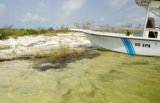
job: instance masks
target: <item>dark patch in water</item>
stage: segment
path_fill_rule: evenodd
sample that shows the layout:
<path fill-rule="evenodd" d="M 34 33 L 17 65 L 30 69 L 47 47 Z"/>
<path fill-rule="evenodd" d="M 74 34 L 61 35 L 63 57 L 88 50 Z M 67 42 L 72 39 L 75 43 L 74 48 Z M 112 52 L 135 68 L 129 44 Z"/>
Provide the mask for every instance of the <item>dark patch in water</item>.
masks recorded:
<path fill-rule="evenodd" d="M 34 68 L 40 71 L 45 71 L 51 69 L 62 69 L 66 67 L 68 62 L 69 63 L 75 62 L 79 60 L 81 60 L 85 58 L 91 59 L 100 55 L 99 53 L 94 50 L 90 50 L 90 51 L 88 50 L 87 52 L 79 54 L 81 55 L 77 57 L 75 56 L 69 56 L 62 59 L 56 60 L 56 61 L 55 63 L 51 63 L 51 62 L 48 58 L 38 59 L 40 60 L 35 60 L 36 64 L 35 64 Z"/>
<path fill-rule="evenodd" d="M 119 74 L 120 72 L 116 70 L 113 69 L 108 72 L 110 73 L 115 73 Z"/>
<path fill-rule="evenodd" d="M 46 65 L 48 66 L 43 66 L 38 68 L 38 70 L 43 71 L 45 71 L 51 69 L 60 69 L 65 68 L 61 65 L 57 65 L 51 66 L 53 65 Z"/>
<path fill-rule="evenodd" d="M 122 65 L 149 65 L 150 64 L 149 61 L 132 61 L 130 62 L 122 63 Z"/>
<path fill-rule="evenodd" d="M 99 76 L 99 79 L 102 81 L 106 82 L 110 82 L 113 77 L 110 77 L 106 75 L 101 75 L 103 76 Z"/>
<path fill-rule="evenodd" d="M 108 73 L 99 75 L 99 79 L 102 81 L 107 82 L 111 82 L 116 80 L 120 80 L 121 78 L 121 72 L 114 70 L 110 70 Z"/>
<path fill-rule="evenodd" d="M 84 93 L 87 97 L 94 97 L 96 93 L 96 91 L 95 90 L 91 90 L 91 91 Z"/>
<path fill-rule="evenodd" d="M 58 69 L 62 69 L 66 67 L 66 63 L 56 63 L 56 64 L 51 64 L 50 63 L 48 64 L 47 62 L 46 65 L 42 65 L 43 63 L 42 64 L 39 64 L 39 66 L 36 66 L 34 68 L 40 71 L 46 71 L 50 69 L 58 70 Z M 45 63 L 44 63 L 45 64 Z"/>
<path fill-rule="evenodd" d="M 62 97 L 62 99 L 61 103 L 69 103 L 69 100 L 72 98 L 70 97 L 72 90 L 70 89 L 60 97 Z"/>
<path fill-rule="evenodd" d="M 39 71 L 46 71 L 50 69 L 52 69 L 57 70 L 62 69 L 66 67 L 66 63 L 56 63 L 54 64 L 50 63 L 48 59 L 46 58 L 41 59 L 35 60 L 35 63 L 33 68 Z"/>
<path fill-rule="evenodd" d="M 160 72 L 160 65 L 158 65 L 152 68 L 152 69 L 156 71 L 156 72 Z"/>
<path fill-rule="evenodd" d="M 72 90 L 70 88 L 66 93 L 62 95 L 62 97 L 66 97 L 71 94 Z"/>
<path fill-rule="evenodd" d="M 7 85 L 3 85 L 1 86 L 0 87 L 0 88 L 7 89 L 10 87 Z"/>

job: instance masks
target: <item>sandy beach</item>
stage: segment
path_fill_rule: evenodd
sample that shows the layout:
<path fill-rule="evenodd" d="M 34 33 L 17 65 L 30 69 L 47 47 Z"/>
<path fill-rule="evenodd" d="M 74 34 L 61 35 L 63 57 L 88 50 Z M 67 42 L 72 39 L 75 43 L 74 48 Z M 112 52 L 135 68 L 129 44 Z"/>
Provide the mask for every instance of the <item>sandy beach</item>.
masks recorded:
<path fill-rule="evenodd" d="M 61 46 L 62 45 L 66 46 L 70 48 L 74 48 L 89 47 L 93 46 L 89 40 L 85 37 L 85 34 L 77 32 L 71 32 L 67 33 L 60 33 L 55 36 L 45 36 L 41 35 L 35 36 L 27 36 L 19 37 L 15 39 L 14 38 L 10 38 L 6 40 L 0 40 L 0 60 L 5 60 L 14 59 L 22 57 L 33 56 L 41 52 L 48 52 L 52 50 Z"/>

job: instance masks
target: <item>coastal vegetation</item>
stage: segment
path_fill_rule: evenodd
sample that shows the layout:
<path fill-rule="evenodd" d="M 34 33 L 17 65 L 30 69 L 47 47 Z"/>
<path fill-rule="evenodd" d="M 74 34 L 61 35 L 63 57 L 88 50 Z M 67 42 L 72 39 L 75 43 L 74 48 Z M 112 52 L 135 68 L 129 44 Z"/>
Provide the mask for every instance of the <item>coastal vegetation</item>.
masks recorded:
<path fill-rule="evenodd" d="M 33 35 L 39 35 L 43 34 L 44 35 L 51 34 L 64 33 L 70 32 L 70 31 L 67 26 L 63 25 L 62 25 L 58 28 L 54 29 L 53 27 L 45 28 L 37 27 L 39 28 L 32 29 L 34 28 L 29 29 L 25 29 L 23 28 L 17 29 L 12 26 L 14 25 L 6 25 L 2 28 L 0 28 L 0 40 L 10 38 L 8 37 L 13 37 L 15 38 L 20 36 Z M 107 24 L 105 25 L 95 25 L 93 21 L 86 21 L 84 22 L 76 22 L 74 23 L 74 27 L 78 29 L 89 29 L 98 31 L 109 32 L 122 33 L 126 33 L 126 28 L 133 28 L 132 30 L 137 33 L 138 31 L 139 35 L 142 31 L 141 32 L 142 26 L 143 25 L 139 24 L 135 26 L 131 24 L 127 23 L 128 24 L 121 25 L 117 27 L 113 27 Z"/>
<path fill-rule="evenodd" d="M 33 57 L 28 57 L 31 58 L 46 58 L 50 61 L 49 62 L 54 64 L 55 63 L 65 63 L 73 61 L 80 59 L 87 58 L 93 58 L 100 55 L 100 54 L 97 50 L 90 48 L 85 48 L 87 47 L 81 48 L 71 48 L 65 45 L 60 45 L 60 47 L 58 48 L 56 48 L 46 52 L 45 51 L 41 51 L 37 52 L 36 53 Z"/>
<path fill-rule="evenodd" d="M 49 54 L 49 59 L 51 63 L 55 63 L 57 62 L 64 63 L 77 60 L 77 59 L 81 59 L 86 57 L 87 58 L 92 58 L 96 56 L 101 55 L 95 50 L 91 50 L 88 48 L 81 48 L 77 49 L 79 48 L 76 49 L 70 48 L 66 46 L 62 46 L 64 45 L 60 46 L 60 48 L 54 50 L 50 53 Z"/>
<path fill-rule="evenodd" d="M 32 29 L 20 29 L 8 28 L 4 28 L 0 29 L 0 40 L 9 38 L 10 37 L 14 37 L 15 38 L 20 36 L 33 35 L 39 35 L 44 34 L 42 35 L 51 34 L 64 33 L 69 32 L 68 28 L 64 26 L 58 29 L 54 29 L 51 27 L 47 29 L 42 28 Z"/>

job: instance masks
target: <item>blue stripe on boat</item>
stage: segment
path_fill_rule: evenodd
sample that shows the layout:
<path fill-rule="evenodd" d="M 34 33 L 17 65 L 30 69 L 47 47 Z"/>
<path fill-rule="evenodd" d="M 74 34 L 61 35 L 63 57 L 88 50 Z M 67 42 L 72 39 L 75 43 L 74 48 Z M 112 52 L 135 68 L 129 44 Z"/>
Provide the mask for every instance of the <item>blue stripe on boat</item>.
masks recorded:
<path fill-rule="evenodd" d="M 122 38 L 122 41 L 125 46 L 126 49 L 128 54 L 133 55 L 135 55 L 135 51 L 131 42 L 130 39 L 126 38 Z"/>
<path fill-rule="evenodd" d="M 121 39 L 125 47 L 128 54 L 129 54 L 129 51 L 127 46 L 123 38 Z"/>

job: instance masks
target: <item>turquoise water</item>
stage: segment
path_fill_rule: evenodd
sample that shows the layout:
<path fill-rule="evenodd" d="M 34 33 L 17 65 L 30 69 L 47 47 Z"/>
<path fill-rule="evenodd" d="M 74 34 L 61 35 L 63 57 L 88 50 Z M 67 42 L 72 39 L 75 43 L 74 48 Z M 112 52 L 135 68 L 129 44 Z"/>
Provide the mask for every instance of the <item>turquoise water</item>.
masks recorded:
<path fill-rule="evenodd" d="M 32 67 L 34 67 L 36 61 L 32 60 L 18 60 L 2 62 L 0 64 L 0 103 L 76 103 L 136 103 L 160 103 L 160 58 L 152 57 L 135 56 L 131 56 L 124 54 L 112 52 L 104 52 L 100 51 L 100 56 L 90 59 L 84 59 L 76 61 L 77 62 L 68 63 L 66 67 L 62 69 L 49 69 L 45 71 L 39 71 Z"/>

